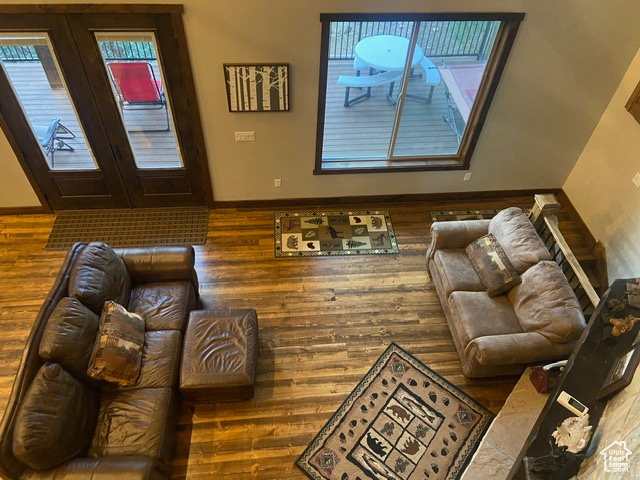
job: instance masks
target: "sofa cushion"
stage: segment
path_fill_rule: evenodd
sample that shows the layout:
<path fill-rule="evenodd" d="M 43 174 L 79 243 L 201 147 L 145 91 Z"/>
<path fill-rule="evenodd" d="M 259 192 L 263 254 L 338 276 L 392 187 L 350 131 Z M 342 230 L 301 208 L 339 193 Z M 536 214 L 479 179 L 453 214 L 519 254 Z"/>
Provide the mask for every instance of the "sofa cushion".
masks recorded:
<path fill-rule="evenodd" d="M 453 318 L 449 323 L 453 334 L 457 335 L 457 340 L 462 350 L 473 339 L 484 336 L 503 335 L 514 333 L 522 333 L 522 329 L 507 295 L 490 298 L 486 292 L 464 292 L 458 291 L 451 294 L 448 300 L 449 309 Z"/>
<path fill-rule="evenodd" d="M 85 305 L 99 315 L 105 301 L 112 300 L 124 306 L 128 303 L 131 287 L 131 280 L 127 269 L 122 259 L 105 243 L 94 242 L 87 245 L 77 258 L 71 270 L 68 289 L 69 295 L 77 298 Z"/>
<path fill-rule="evenodd" d="M 134 312 L 145 318 L 147 330 L 183 330 L 189 312 L 196 307 L 196 294 L 190 281 L 175 281 L 173 282 L 164 282 L 140 284 L 135 286 L 131 295 L 131 300 L 128 307 L 129 311 Z"/>
<path fill-rule="evenodd" d="M 149 331 L 145 332 L 144 348 L 142 354 L 142 364 L 139 377 L 134 385 L 130 387 L 126 387 L 115 384 L 110 384 L 102 387 L 102 391 L 132 388 L 165 387 L 172 387 L 177 385 L 178 374 L 180 366 L 180 359 L 182 348 L 181 340 L 182 336 L 181 332 L 176 330 L 161 330 L 157 331 Z"/>
<path fill-rule="evenodd" d="M 492 297 L 508 291 L 514 286 L 520 283 L 520 277 L 508 259 L 503 249 L 492 234 L 488 234 L 470 243 L 465 250 L 472 266 L 478 275 L 483 284 L 486 288 L 488 295 Z"/>
<path fill-rule="evenodd" d="M 453 291 L 484 291 L 485 288 L 473 267 L 464 249 L 442 249 L 437 251 L 434 256 L 433 264 L 437 269 L 440 275 L 444 291 L 445 301 Z"/>
<path fill-rule="evenodd" d="M 169 462 L 174 441 L 176 417 L 174 392 L 169 388 L 144 388 L 113 392 L 103 392 L 99 412 L 96 429 L 88 455 L 94 457 L 121 455 L 138 455 L 159 458 Z"/>
<path fill-rule="evenodd" d="M 533 265 L 542 260 L 550 260 L 551 256 L 529 220 L 520 208 L 512 207 L 500 211 L 491 221 L 489 225 L 489 233 L 493 234 L 505 252 L 509 260 L 517 272 L 521 274 Z"/>
<path fill-rule="evenodd" d="M 100 321 L 99 331 L 95 341 L 87 372 L 90 377 L 99 380 L 103 380 L 125 386 L 134 385 L 140 373 L 145 334 L 145 323 L 143 318 L 136 314 L 129 313 L 123 306 L 111 301 L 107 301 L 104 306 Z"/>
<path fill-rule="evenodd" d="M 15 422 L 12 447 L 15 457 L 34 470 L 43 470 L 52 468 L 73 457 L 84 454 L 91 441 L 95 426 L 98 411 L 99 397 L 93 389 L 87 388 L 59 365 L 54 363 L 47 363 L 42 366 L 34 378 L 19 408 Z"/>
<path fill-rule="evenodd" d="M 39 347 L 39 354 L 44 360 L 57 363 L 81 381 L 87 381 L 87 368 L 95 342 L 99 326 L 99 317 L 74 297 L 65 297 L 59 301 L 49 318 L 45 327 Z"/>
<path fill-rule="evenodd" d="M 585 322 L 582 310 L 576 297 L 559 266 L 553 262 L 547 261 L 541 261 L 522 274 L 522 283 L 511 290 L 508 295 L 513 305 L 516 314 L 524 331 L 529 332 L 538 332 L 554 342 L 570 342 L 578 339 L 585 326 Z"/>

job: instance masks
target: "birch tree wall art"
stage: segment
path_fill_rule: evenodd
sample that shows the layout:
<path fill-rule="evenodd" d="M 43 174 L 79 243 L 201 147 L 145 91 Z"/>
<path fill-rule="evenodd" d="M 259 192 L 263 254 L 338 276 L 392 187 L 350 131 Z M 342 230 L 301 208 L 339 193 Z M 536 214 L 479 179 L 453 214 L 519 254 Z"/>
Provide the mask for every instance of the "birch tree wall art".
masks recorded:
<path fill-rule="evenodd" d="M 223 64 L 228 102 L 230 112 L 268 112 L 289 111 L 289 64 Z"/>

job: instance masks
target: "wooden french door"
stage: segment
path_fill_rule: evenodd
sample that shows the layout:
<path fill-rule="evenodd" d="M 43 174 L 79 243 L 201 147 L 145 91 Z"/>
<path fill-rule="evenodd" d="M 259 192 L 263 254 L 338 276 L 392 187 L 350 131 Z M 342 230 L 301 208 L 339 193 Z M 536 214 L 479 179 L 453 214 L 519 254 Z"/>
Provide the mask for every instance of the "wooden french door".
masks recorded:
<path fill-rule="evenodd" d="M 84 10 L 33 14 L 25 13 L 3 13 L 0 5 L 0 90 L 4 92 L 0 101 L 0 124 L 43 203 L 53 210 L 73 209 L 205 205 L 211 202 L 210 183 L 199 116 L 179 10 L 162 13 L 88 13 Z"/>

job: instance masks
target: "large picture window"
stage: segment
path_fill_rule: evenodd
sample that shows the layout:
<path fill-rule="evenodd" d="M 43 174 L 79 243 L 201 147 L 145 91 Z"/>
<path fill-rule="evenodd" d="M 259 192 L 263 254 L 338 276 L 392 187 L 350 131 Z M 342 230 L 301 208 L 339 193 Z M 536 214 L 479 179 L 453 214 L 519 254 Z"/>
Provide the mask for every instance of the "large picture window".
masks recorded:
<path fill-rule="evenodd" d="M 322 37 L 318 125 L 315 174 L 444 169 L 467 169 L 476 143 L 523 14 L 325 14 L 321 15 Z"/>

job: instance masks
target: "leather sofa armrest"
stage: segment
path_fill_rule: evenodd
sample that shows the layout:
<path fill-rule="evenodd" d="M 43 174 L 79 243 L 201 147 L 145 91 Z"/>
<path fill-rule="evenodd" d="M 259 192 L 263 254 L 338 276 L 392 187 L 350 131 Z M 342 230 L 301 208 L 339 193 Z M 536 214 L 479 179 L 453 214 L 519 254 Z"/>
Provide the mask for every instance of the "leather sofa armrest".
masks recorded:
<path fill-rule="evenodd" d="M 427 267 L 434 256 L 436 251 L 440 249 L 457 249 L 464 248 L 473 241 L 488 233 L 490 219 L 472 220 L 456 221 L 434 222 L 431 227 L 431 243 L 427 251 L 426 257 Z"/>
<path fill-rule="evenodd" d="M 544 361 L 568 358 L 575 348 L 576 342 L 562 343 L 552 342 L 541 334 L 536 332 L 519 333 L 479 337 L 469 342 L 465 348 L 465 362 L 476 362 L 486 366 L 528 364 Z"/>
<path fill-rule="evenodd" d="M 66 478 L 94 480 L 164 480 L 169 478 L 168 468 L 164 466 L 155 458 L 143 456 L 109 456 L 94 458 L 75 458 L 51 470 L 41 471 L 28 470 L 21 476 L 19 480 L 52 480 L 60 478 Z"/>
<path fill-rule="evenodd" d="M 126 249 L 115 249 L 116 253 L 121 256 L 126 265 L 134 284 L 167 281 L 191 281 L 197 296 L 199 291 L 198 279 L 195 267 L 195 253 L 192 246 L 166 246 L 164 247 L 132 248 Z"/>

